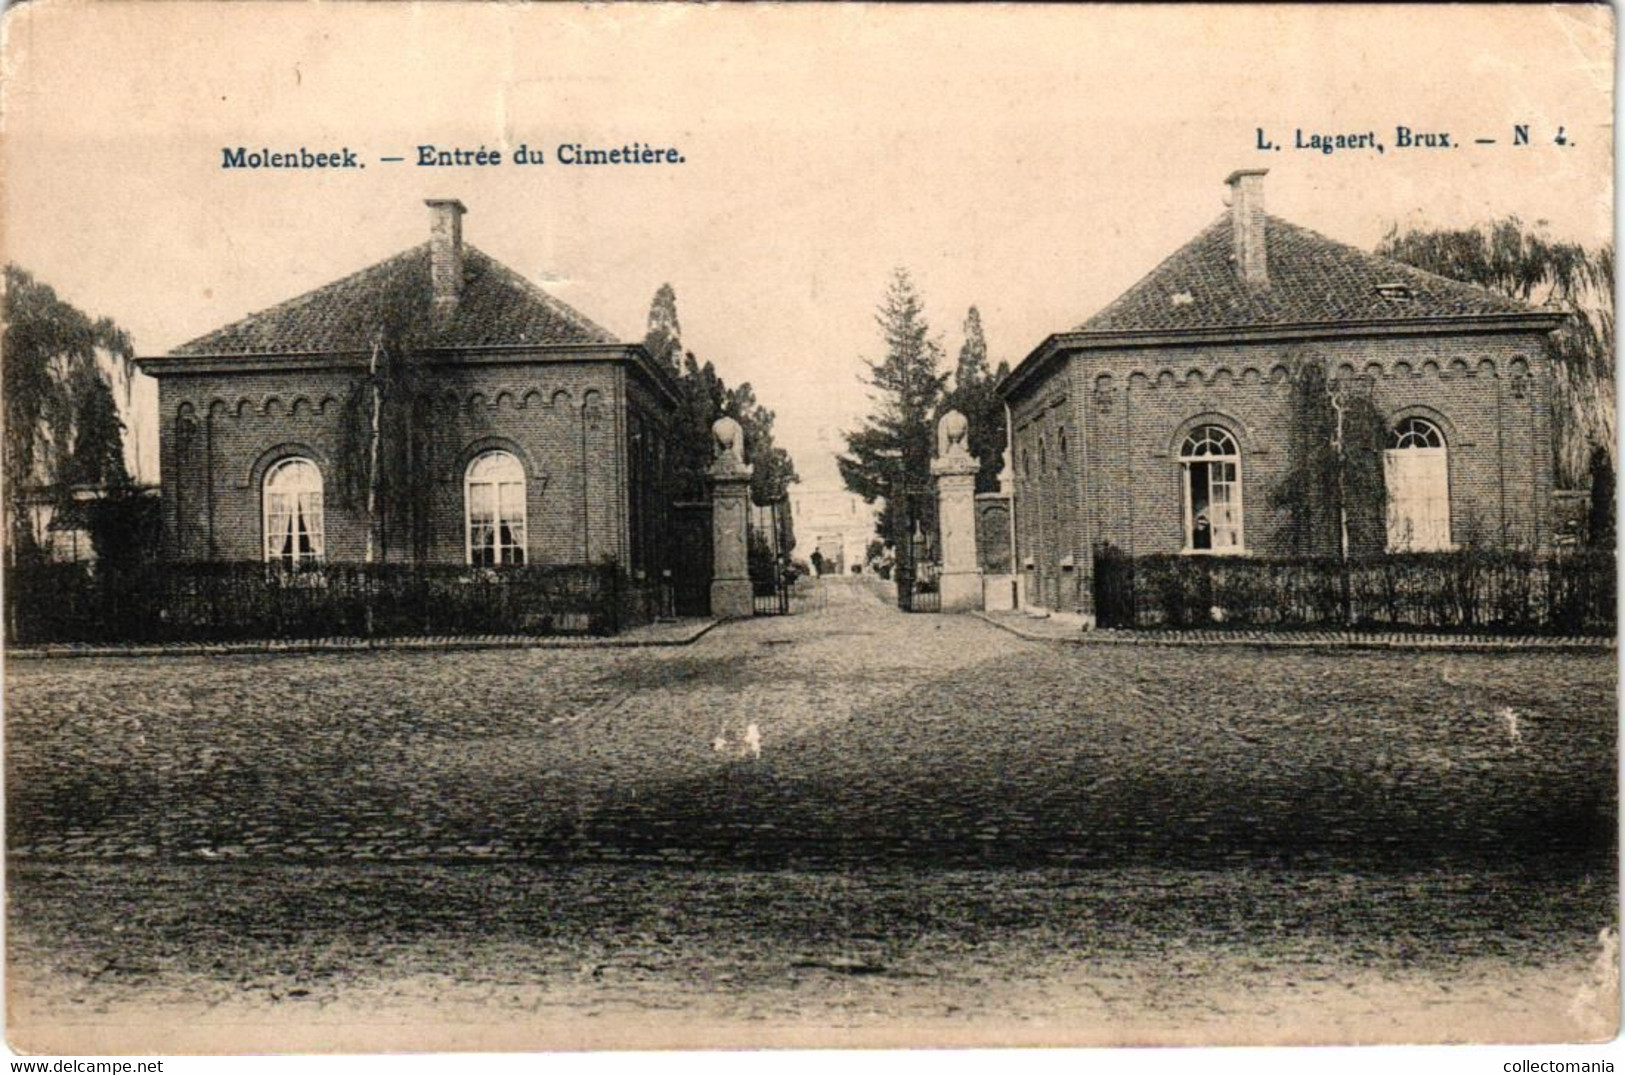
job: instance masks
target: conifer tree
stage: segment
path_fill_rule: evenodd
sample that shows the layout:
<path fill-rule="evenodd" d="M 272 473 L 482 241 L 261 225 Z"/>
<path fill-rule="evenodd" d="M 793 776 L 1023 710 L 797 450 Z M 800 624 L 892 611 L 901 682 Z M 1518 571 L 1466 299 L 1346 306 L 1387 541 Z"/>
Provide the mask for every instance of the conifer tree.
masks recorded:
<path fill-rule="evenodd" d="M 679 381 L 680 400 L 672 427 L 674 492 L 676 500 L 702 501 L 707 495 L 706 474 L 713 460 L 712 424 L 723 412 L 728 390 L 710 362 L 700 363 L 694 354 L 687 353 Z"/>
<path fill-rule="evenodd" d="M 90 485 L 108 489 L 126 486 L 130 480 L 124 457 L 123 433 L 124 428 L 111 387 L 99 370 L 90 369 L 82 375 L 82 387 L 78 388 L 72 432 L 72 445 L 61 476 L 63 483 L 71 485 Z"/>
<path fill-rule="evenodd" d="M 1008 364 L 1001 362 L 996 371 L 990 370 L 987 346 L 979 310 L 973 305 L 967 313 L 963 328 L 964 336 L 955 373 L 953 389 L 942 408 L 958 410 L 966 416 L 968 424 L 968 449 L 980 464 L 976 482 L 976 492 L 996 491 L 1003 464 L 1006 438 L 1004 406 L 996 391 L 996 385 L 1009 373 Z"/>
<path fill-rule="evenodd" d="M 760 505 L 784 500 L 789 486 L 799 480 L 789 454 L 775 445 L 773 437 L 774 412 L 759 403 L 749 382 L 730 390 L 710 361 L 702 364 L 692 352 L 681 352 L 681 333 L 674 288 L 668 283 L 660 286 L 652 302 L 645 346 L 658 361 L 670 361 L 678 371 L 679 403 L 671 429 L 674 496 L 679 500 L 702 500 L 707 494 L 705 475 L 713 462 L 712 425 L 725 414 L 741 423 L 746 457 L 753 467 L 752 499 Z M 792 543 L 787 530 L 784 548 Z M 781 515 L 788 525 L 789 513 Z"/>
<path fill-rule="evenodd" d="M 657 291 L 652 301 L 648 321 L 648 328 L 643 344 L 656 361 L 669 366 L 672 370 L 682 374 L 684 353 L 681 340 L 681 329 L 677 311 L 675 291 L 670 283 L 663 283 Z"/>
<path fill-rule="evenodd" d="M 873 410 L 859 429 L 845 434 L 848 452 L 837 459 L 845 486 L 868 502 L 885 501 L 877 520 L 877 535 L 896 546 L 908 540 L 915 524 L 930 539 L 936 522 L 930 465 L 933 454 L 935 419 L 939 413 L 948 374 L 939 371 L 943 355 L 941 344 L 932 337 L 921 297 L 906 270 L 896 269 L 876 318 L 885 344 L 885 355 L 879 362 L 867 361 Z"/>

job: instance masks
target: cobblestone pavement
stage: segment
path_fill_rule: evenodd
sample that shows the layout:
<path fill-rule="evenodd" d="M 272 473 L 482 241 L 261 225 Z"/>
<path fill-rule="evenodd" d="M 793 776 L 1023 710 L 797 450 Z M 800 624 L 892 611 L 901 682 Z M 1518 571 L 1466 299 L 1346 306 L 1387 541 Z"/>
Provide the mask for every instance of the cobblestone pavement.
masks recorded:
<path fill-rule="evenodd" d="M 1381 1040 L 1469 1037 L 1576 1037 L 1608 1032 L 1596 1019 L 1598 931 L 1615 925 L 1615 666 L 1612 653 L 1473 654 L 1054 645 L 1029 642 L 973 617 L 900 614 L 865 580 L 840 580 L 797 615 L 722 625 L 687 648 L 275 654 L 21 662 L 7 666 L 8 954 L 14 1001 L 40 1025 L 177 1026 L 281 1022 L 274 1048 L 393 1012 L 401 1023 L 514 1020 L 534 1045 L 610 1041 L 612 1025 L 655 1028 L 666 1042 L 785 1040 L 797 1028 L 842 1027 L 850 1042 L 895 1042 L 908 1019 L 984 1041 Z"/>
<path fill-rule="evenodd" d="M 959 864 L 1152 861 L 1223 862 L 1252 855 L 1422 855 L 1593 854 L 1613 847 L 1614 666 L 1612 655 L 1337 653 L 1033 645 L 971 617 L 900 614 L 863 581 L 843 580 L 806 614 L 723 625 L 692 646 L 673 650 L 388 652 L 29 662 L 7 668 L 9 845 L 14 856 L 325 859 L 638 858 L 772 865 L 915 859 Z"/>

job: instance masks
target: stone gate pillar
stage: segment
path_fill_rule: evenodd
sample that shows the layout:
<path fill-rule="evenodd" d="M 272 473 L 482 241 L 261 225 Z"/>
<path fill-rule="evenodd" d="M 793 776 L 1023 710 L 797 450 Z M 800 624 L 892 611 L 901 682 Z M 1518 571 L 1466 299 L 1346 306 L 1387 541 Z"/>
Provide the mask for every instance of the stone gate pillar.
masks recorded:
<path fill-rule="evenodd" d="M 949 411 L 938 421 L 938 455 L 931 465 L 937 488 L 942 559 L 941 608 L 943 612 L 980 610 L 983 606 L 982 578 L 977 556 L 976 539 L 975 480 L 980 465 L 967 448 L 967 419 L 958 411 Z"/>
<path fill-rule="evenodd" d="M 743 430 L 733 418 L 722 417 L 713 424 L 715 458 L 708 474 L 712 498 L 713 554 L 714 558 L 710 598 L 712 616 L 723 619 L 750 617 L 753 613 L 753 592 L 748 563 L 748 502 L 752 469 L 743 460 Z"/>

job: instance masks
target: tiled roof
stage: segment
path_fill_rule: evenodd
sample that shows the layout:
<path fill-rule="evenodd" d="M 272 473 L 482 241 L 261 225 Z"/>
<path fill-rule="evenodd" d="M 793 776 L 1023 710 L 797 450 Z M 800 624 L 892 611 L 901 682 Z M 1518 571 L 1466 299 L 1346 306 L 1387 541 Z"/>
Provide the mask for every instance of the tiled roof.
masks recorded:
<path fill-rule="evenodd" d="M 1265 242 L 1268 286 L 1250 286 L 1242 280 L 1232 264 L 1233 237 L 1229 211 L 1111 304 L 1072 331 L 1094 333 L 1218 329 L 1315 323 L 1384 322 L 1525 313 L 1531 308 L 1484 289 L 1448 279 L 1370 254 L 1272 216 L 1266 216 Z M 1404 285 L 1404 297 L 1396 297 L 1390 285 Z"/>
<path fill-rule="evenodd" d="M 494 259 L 464 244 L 464 287 L 455 312 L 438 327 L 431 320 L 430 251 L 427 242 L 323 287 L 255 314 L 175 348 L 170 354 L 181 356 L 365 352 L 380 331 L 423 342 L 424 346 L 459 347 L 617 343 L 609 332 Z"/>

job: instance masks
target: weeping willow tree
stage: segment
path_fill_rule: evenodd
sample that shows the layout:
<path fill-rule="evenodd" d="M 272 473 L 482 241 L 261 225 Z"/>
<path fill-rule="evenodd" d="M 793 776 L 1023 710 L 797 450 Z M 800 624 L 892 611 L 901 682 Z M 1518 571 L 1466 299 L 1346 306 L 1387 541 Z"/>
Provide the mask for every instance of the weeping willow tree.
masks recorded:
<path fill-rule="evenodd" d="M 1611 242 L 1595 248 L 1549 238 L 1544 221 L 1528 227 L 1518 217 L 1512 216 L 1468 229 L 1391 229 L 1376 249 L 1378 254 L 1452 279 L 1470 282 L 1532 305 L 1552 304 L 1571 315 L 1547 339 L 1554 380 L 1554 446 L 1559 482 L 1565 486 L 1581 485 L 1589 474 L 1593 449 L 1602 448 L 1611 469 L 1617 468 L 1614 375 L 1614 251 Z"/>
<path fill-rule="evenodd" d="M 11 532 L 7 535 L 14 561 L 37 552 L 23 497 L 30 488 L 86 484 L 117 490 L 130 484 L 124 458 L 123 424 L 109 380 L 127 383 L 134 357 L 129 335 L 107 318 L 94 319 L 59 298 L 53 290 L 16 265 L 5 266 L 4 331 L 0 344 L 0 375 L 3 379 L 5 425 L 3 467 Z"/>
<path fill-rule="evenodd" d="M 1387 431 L 1382 413 L 1371 398 L 1369 384 L 1361 377 L 1338 379 L 1329 377 L 1323 357 L 1302 352 L 1291 359 L 1291 466 L 1271 492 L 1270 502 L 1281 520 L 1278 541 L 1296 554 L 1355 556 L 1380 552 L 1385 546 L 1386 493 L 1381 460 Z"/>

